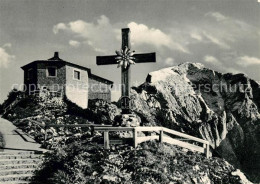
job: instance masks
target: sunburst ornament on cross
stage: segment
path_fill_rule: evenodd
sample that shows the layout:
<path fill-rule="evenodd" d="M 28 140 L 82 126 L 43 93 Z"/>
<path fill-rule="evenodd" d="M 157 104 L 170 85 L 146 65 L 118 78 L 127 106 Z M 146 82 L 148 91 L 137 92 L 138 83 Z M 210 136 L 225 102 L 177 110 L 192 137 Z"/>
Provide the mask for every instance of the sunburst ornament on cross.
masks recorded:
<path fill-rule="evenodd" d="M 133 57 L 133 56 L 135 52 L 136 51 L 130 51 L 130 49 L 126 46 L 125 45 L 125 49 L 120 51 L 115 51 L 117 55 L 117 57 L 115 59 L 117 60 L 118 66 L 117 65 L 118 69 L 120 67 L 128 68 L 126 67 L 132 65 L 130 64 L 135 64 L 135 57 Z"/>

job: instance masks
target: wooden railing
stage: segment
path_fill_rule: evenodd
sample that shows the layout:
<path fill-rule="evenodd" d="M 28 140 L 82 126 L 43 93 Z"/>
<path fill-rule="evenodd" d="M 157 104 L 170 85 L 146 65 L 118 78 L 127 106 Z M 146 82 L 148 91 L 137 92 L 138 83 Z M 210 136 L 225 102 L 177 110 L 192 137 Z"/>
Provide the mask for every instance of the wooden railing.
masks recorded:
<path fill-rule="evenodd" d="M 46 143 L 47 137 L 47 129 L 52 127 L 55 128 L 71 128 L 82 127 L 80 128 L 86 127 L 90 127 L 91 129 L 92 136 L 94 132 L 94 127 L 110 127 L 113 125 L 109 125 L 93 124 L 44 124 L 35 120 L 28 120 L 35 125 L 40 126 L 42 129 L 43 127 L 45 131 L 44 138 L 44 143 Z"/>
<path fill-rule="evenodd" d="M 104 148 L 107 149 L 110 147 L 109 132 L 128 131 L 131 131 L 133 134 L 133 146 L 136 148 L 138 144 L 146 141 L 153 140 L 159 140 L 160 143 L 164 142 L 180 146 L 189 149 L 200 152 L 205 154 L 207 158 L 210 157 L 209 142 L 205 140 L 192 136 L 176 131 L 167 128 L 161 127 L 94 127 L 94 131 L 99 131 L 104 132 Z M 138 136 L 138 132 L 155 132 L 160 135 L 146 136 L 140 137 Z M 197 145 L 189 143 L 179 139 L 173 138 L 170 136 L 177 136 L 183 138 L 186 140 L 195 142 L 197 144 L 202 144 L 202 146 Z"/>
<path fill-rule="evenodd" d="M 208 159 L 210 156 L 210 152 L 209 148 L 210 146 L 208 141 L 192 136 L 173 130 L 163 127 L 112 127 L 112 125 L 90 124 L 49 124 L 46 125 L 37 121 L 33 120 L 28 120 L 31 122 L 45 129 L 44 142 L 46 142 L 47 138 L 47 128 L 54 127 L 63 127 L 68 128 L 73 127 L 71 128 L 78 127 L 91 127 L 92 135 L 95 131 L 104 132 L 104 148 L 109 150 L 110 146 L 109 132 L 112 132 L 129 131 L 133 133 L 133 146 L 136 148 L 138 144 L 151 140 L 160 140 L 158 141 L 162 143 L 164 142 L 176 145 L 185 148 L 199 152 L 204 153 Z M 143 136 L 138 136 L 138 132 L 153 132 L 157 134 L 159 135 Z M 174 138 L 172 136 L 176 137 L 176 136 L 181 138 L 182 139 Z M 189 142 L 191 141 L 196 143 L 197 144 L 193 144 Z"/>

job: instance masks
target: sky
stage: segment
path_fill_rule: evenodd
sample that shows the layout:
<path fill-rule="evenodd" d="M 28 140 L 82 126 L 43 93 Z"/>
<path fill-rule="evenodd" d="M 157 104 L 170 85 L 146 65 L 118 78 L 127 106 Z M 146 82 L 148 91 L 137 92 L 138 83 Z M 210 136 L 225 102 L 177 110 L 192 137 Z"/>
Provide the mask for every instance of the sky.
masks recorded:
<path fill-rule="evenodd" d="M 23 85 L 23 72 L 20 67 L 35 60 L 47 59 L 52 57 L 54 52 L 58 51 L 61 59 L 90 68 L 94 74 L 106 78 L 115 82 L 115 86 L 121 82 L 120 69 L 115 65 L 96 66 L 96 56 L 115 55 L 115 50 L 119 50 L 121 46 L 121 29 L 127 27 L 131 28 L 131 42 L 132 48 L 137 53 L 156 52 L 156 63 L 137 64 L 132 66 L 131 85 L 137 85 L 144 82 L 148 73 L 159 69 L 176 65 L 185 62 L 198 62 L 209 68 L 225 73 L 244 73 L 254 80 L 260 81 L 260 3 L 254 0 L 133 0 L 32 0 L 0 0 L 0 103 L 6 99 L 8 93 L 12 88 L 14 84 Z M 118 90 L 114 88 L 112 99 L 116 100 L 121 95 Z"/>

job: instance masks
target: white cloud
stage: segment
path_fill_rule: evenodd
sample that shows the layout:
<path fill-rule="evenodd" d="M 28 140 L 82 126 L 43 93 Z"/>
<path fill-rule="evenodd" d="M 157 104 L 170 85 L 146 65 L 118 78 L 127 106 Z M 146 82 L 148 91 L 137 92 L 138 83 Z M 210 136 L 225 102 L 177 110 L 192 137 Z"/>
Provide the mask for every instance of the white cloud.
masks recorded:
<path fill-rule="evenodd" d="M 254 65 L 260 65 L 260 59 L 255 57 L 245 56 L 241 56 L 243 57 L 239 57 L 238 60 L 238 64 L 245 67 L 247 66 Z"/>
<path fill-rule="evenodd" d="M 81 43 L 77 41 L 74 40 L 70 40 L 69 43 L 72 47 L 79 47 Z"/>
<path fill-rule="evenodd" d="M 239 73 L 243 73 L 242 71 L 233 67 L 230 67 L 224 66 L 224 64 L 219 61 L 216 57 L 210 55 L 206 55 L 204 58 L 204 61 L 209 64 L 213 65 L 217 68 L 224 72 L 236 74 Z"/>
<path fill-rule="evenodd" d="M 78 20 L 67 23 L 59 23 L 52 28 L 55 35 L 63 31 L 70 34 L 78 39 L 79 37 L 84 39 L 79 43 L 85 44 L 93 48 L 94 51 L 107 53 L 106 52 L 111 49 L 111 44 L 115 43 L 116 41 L 121 39 L 121 34 L 120 30 L 115 28 L 115 26 L 111 24 L 109 18 L 103 15 L 98 18 L 96 22 L 87 22 L 82 20 Z M 189 53 L 188 49 L 181 44 L 179 44 L 183 42 L 179 42 L 160 30 L 155 28 L 150 28 L 146 25 L 142 24 L 138 24 L 134 22 L 128 23 L 128 26 L 131 30 L 131 39 L 135 45 L 144 45 L 146 44 L 154 46 L 158 48 L 167 48 L 171 50 L 177 50 L 184 53 Z M 80 44 L 70 41 L 69 44 L 75 46 Z"/>
<path fill-rule="evenodd" d="M 252 26 L 245 22 L 235 18 L 227 16 L 224 15 L 219 12 L 209 12 L 204 15 L 211 18 L 213 18 L 216 20 L 215 25 L 211 31 L 214 33 L 218 33 L 218 37 L 219 35 L 222 40 L 232 41 L 233 42 L 240 39 L 245 37 L 252 38 L 256 37 L 258 31 L 259 31 L 257 27 Z"/>
<path fill-rule="evenodd" d="M 0 47 L 0 68 L 7 68 L 9 64 L 15 57 L 16 56 L 12 55 L 8 54 L 4 48 L 5 46 L 6 48 L 5 44 L 4 47 Z"/>
<path fill-rule="evenodd" d="M 207 55 L 204 57 L 204 61 L 208 63 L 216 65 L 220 65 L 221 64 L 219 60 L 213 56 Z"/>
<path fill-rule="evenodd" d="M 164 47 L 165 47 L 172 50 L 177 50 L 185 53 L 189 53 L 188 49 L 183 46 L 175 40 L 174 41 L 171 37 L 160 30 L 155 28 L 150 28 L 147 26 L 143 24 L 138 24 L 134 22 L 132 22 L 128 24 L 128 27 L 132 30 L 131 34 L 132 36 L 131 38 L 134 43 L 134 44 L 139 45 L 144 44 L 148 44 L 156 46 L 157 48 Z"/>
<path fill-rule="evenodd" d="M 222 14 L 218 12 L 209 12 L 205 15 L 208 16 L 210 16 L 214 18 L 218 21 L 223 21 L 228 19 L 228 17 L 227 17 Z"/>
<path fill-rule="evenodd" d="M 244 72 L 243 72 L 240 70 L 233 68 L 229 67 L 225 67 L 224 70 L 225 71 L 229 73 L 237 74 L 240 73 L 246 73 Z"/>
<path fill-rule="evenodd" d="M 222 40 L 219 39 L 210 34 L 205 31 L 203 33 L 205 37 L 211 41 L 213 43 L 217 45 L 221 48 L 226 49 L 230 49 L 230 46 Z"/>
<path fill-rule="evenodd" d="M 190 34 L 191 38 L 195 39 L 199 41 L 201 41 L 202 40 L 202 36 L 199 34 L 195 32 L 191 32 Z"/>
<path fill-rule="evenodd" d="M 170 57 L 166 58 L 165 63 L 165 64 L 169 66 L 173 66 L 175 64 L 175 60 L 173 58 Z"/>
<path fill-rule="evenodd" d="M 79 38 L 78 37 L 82 38 L 82 41 L 78 41 L 76 42 L 72 40 L 68 43 L 73 46 L 78 46 L 82 43 L 91 46 L 95 51 L 100 52 L 106 52 L 109 47 L 116 39 L 115 31 L 110 23 L 109 19 L 104 15 L 101 15 L 97 20 L 96 22 L 86 22 L 82 20 L 78 20 L 67 23 L 60 23 L 54 26 L 52 31 L 56 34 L 57 34 L 62 31 L 73 35 L 72 36 Z"/>
<path fill-rule="evenodd" d="M 2 46 L 6 48 L 11 48 L 12 44 L 10 43 L 6 43 Z"/>
<path fill-rule="evenodd" d="M 68 29 L 66 25 L 64 23 L 60 23 L 56 25 L 53 27 L 53 31 L 55 35 L 56 34 L 61 30 L 65 30 Z"/>

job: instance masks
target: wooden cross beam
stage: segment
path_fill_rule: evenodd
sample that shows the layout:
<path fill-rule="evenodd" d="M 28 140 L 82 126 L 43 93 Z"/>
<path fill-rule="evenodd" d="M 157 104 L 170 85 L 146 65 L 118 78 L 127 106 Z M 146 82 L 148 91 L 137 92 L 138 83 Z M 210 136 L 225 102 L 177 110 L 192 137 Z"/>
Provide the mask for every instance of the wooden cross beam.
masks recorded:
<path fill-rule="evenodd" d="M 130 52 L 131 47 L 130 40 L 130 30 L 129 28 L 126 28 L 122 29 L 122 45 L 121 52 L 117 51 L 116 50 L 117 55 L 105 56 L 97 56 L 96 59 L 97 65 L 103 65 L 118 64 L 118 66 L 121 66 L 121 86 L 122 84 L 121 93 L 121 102 L 122 114 L 129 114 L 131 110 L 130 101 L 130 72 L 131 74 L 130 68 L 131 70 L 130 64 L 139 63 L 156 62 L 156 54 L 154 53 L 137 54 L 133 54 L 134 51 Z"/>

